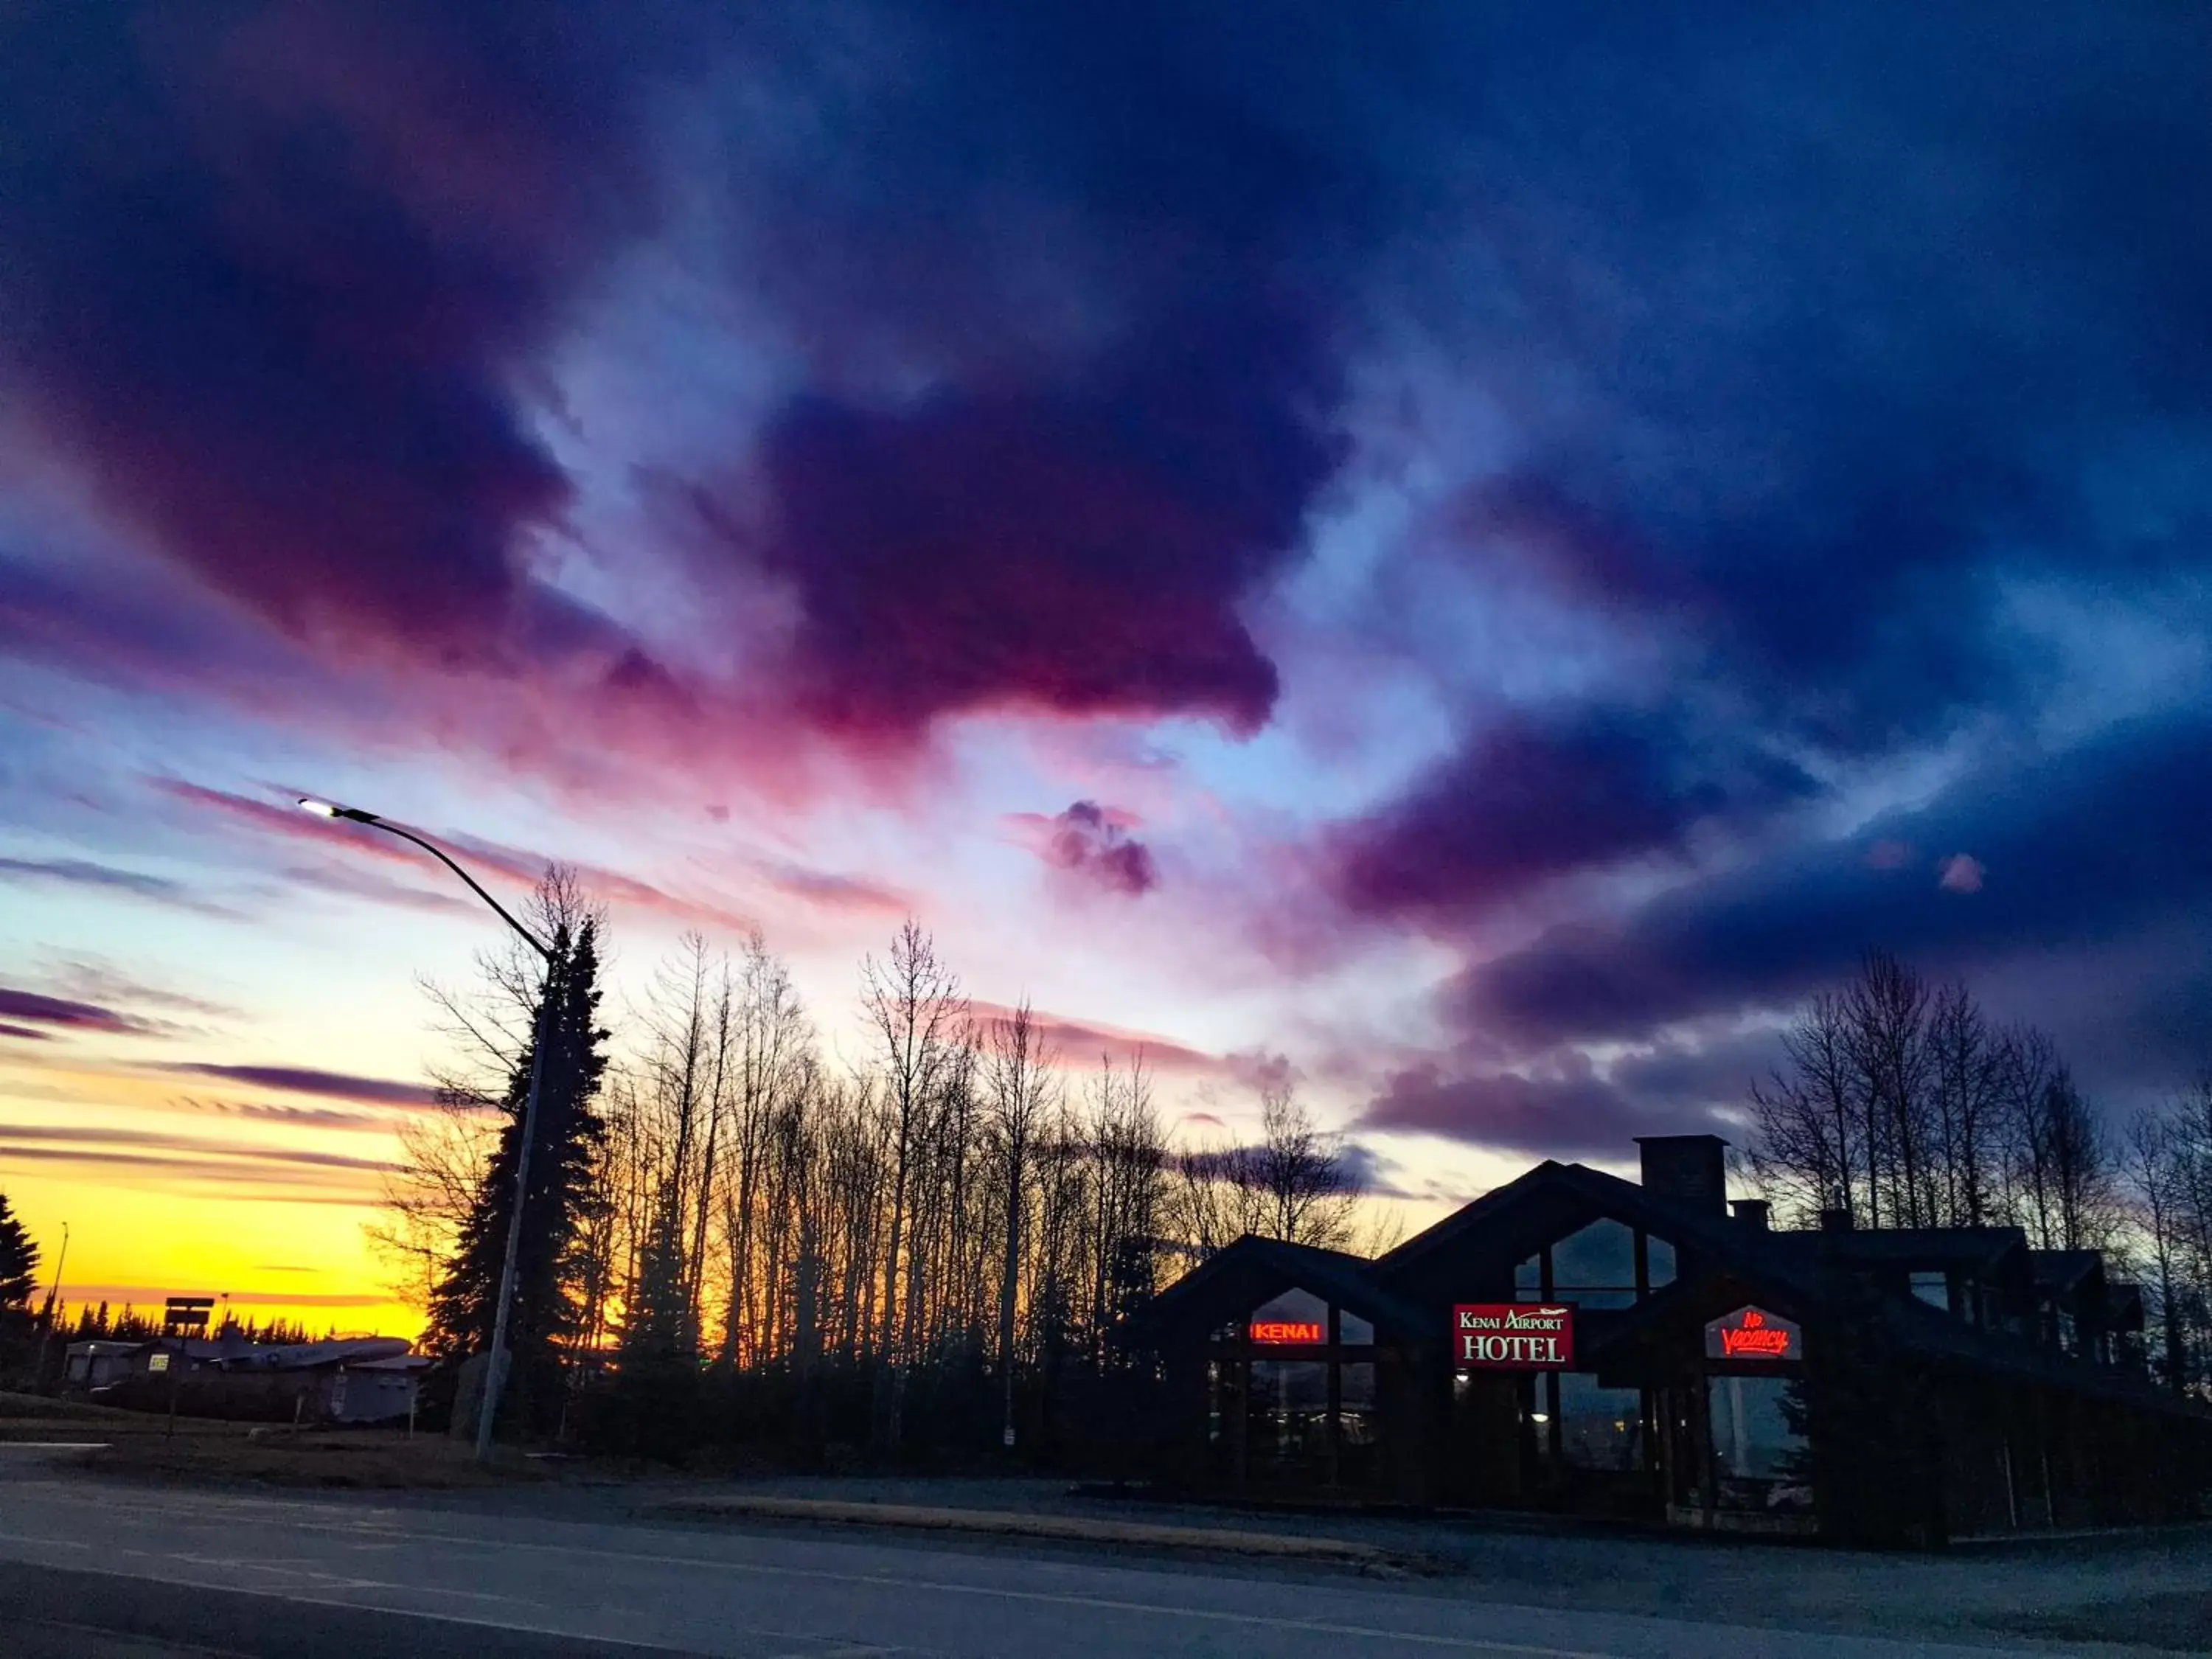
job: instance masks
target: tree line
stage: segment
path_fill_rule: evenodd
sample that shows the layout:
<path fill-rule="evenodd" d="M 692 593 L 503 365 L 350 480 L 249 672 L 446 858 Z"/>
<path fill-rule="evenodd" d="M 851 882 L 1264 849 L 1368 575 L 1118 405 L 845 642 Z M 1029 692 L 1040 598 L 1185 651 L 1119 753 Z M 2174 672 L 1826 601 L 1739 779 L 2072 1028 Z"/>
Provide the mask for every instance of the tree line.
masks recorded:
<path fill-rule="evenodd" d="M 1749 1091 L 1753 1133 L 1746 1164 L 1754 1183 L 1795 1225 L 1816 1225 L 1823 1212 L 1840 1211 L 1862 1228 L 2017 1225 L 2034 1249 L 2103 1249 L 2123 1279 L 2134 1276 L 2144 1294 L 2154 1369 L 2173 1389 L 2212 1395 L 2212 1077 L 2117 1126 L 2085 1096 L 2051 1036 L 2034 1026 L 1992 1021 L 1965 982 L 1934 983 L 1893 954 L 1869 951 L 1848 983 L 1815 995 L 1782 1035 L 1783 1063 Z"/>
<path fill-rule="evenodd" d="M 537 921 L 556 947 L 550 969 L 520 951 L 489 958 L 477 990 L 433 992 L 464 1063 L 439 1081 L 443 1109 L 411 1128 L 376 1237 L 429 1316 L 428 1346 L 452 1367 L 488 1346 L 538 1007 L 555 1004 L 524 1231 L 508 1410 L 531 1432 L 570 1431 L 664 1455 L 715 1435 L 900 1446 L 1004 1444 L 1086 1413 L 1126 1368 L 1113 1334 L 1126 1313 L 1188 1265 L 1248 1230 L 1322 1246 L 1353 1243 L 1354 1181 L 1340 1141 L 1318 1128 L 1286 1083 L 1264 1087 L 1257 1143 L 1172 1146 L 1144 1054 L 1064 1055 L 1030 1006 L 978 1011 L 930 935 L 912 920 L 860 964 L 854 995 L 861 1045 L 842 1057 L 828 1047 L 782 963 L 756 933 L 725 952 L 694 933 L 660 964 L 619 1026 L 605 1016 L 599 979 L 605 918 L 565 872 L 554 872 L 536 896 Z"/>
<path fill-rule="evenodd" d="M 160 1311 L 143 1312 L 129 1303 L 115 1310 L 105 1299 L 95 1304 L 77 1304 L 73 1321 L 66 1306 L 58 1307 L 52 1328 L 69 1342 L 97 1340 L 144 1342 L 163 1335 L 166 1328 Z M 278 1346 L 303 1344 L 336 1339 L 336 1326 L 329 1327 L 319 1339 L 302 1322 L 276 1316 L 264 1321 L 231 1316 L 213 1331 L 199 1334 L 210 1338 L 232 1337 L 250 1344 Z"/>

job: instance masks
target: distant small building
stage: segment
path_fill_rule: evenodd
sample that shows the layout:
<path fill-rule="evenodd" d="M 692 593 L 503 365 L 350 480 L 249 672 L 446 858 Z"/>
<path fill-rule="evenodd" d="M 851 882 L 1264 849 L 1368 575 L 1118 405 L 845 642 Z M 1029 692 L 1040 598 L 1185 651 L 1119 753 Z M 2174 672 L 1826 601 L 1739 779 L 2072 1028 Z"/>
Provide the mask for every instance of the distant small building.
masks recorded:
<path fill-rule="evenodd" d="M 164 1338 L 137 1342 L 92 1340 L 72 1343 L 66 1351 L 66 1387 L 128 1408 L 167 1408 L 173 1387 L 179 1410 L 191 1414 L 253 1420 L 293 1420 L 346 1424 L 380 1422 L 406 1418 L 415 1407 L 418 1375 L 432 1363 L 403 1338 L 361 1338 L 279 1345 L 247 1343 L 234 1334 L 212 1339 Z"/>
<path fill-rule="evenodd" d="M 65 1386 L 73 1390 L 88 1392 L 106 1389 L 131 1374 L 136 1359 L 146 1345 L 143 1342 L 90 1340 L 71 1343 L 66 1349 L 64 1377 Z"/>

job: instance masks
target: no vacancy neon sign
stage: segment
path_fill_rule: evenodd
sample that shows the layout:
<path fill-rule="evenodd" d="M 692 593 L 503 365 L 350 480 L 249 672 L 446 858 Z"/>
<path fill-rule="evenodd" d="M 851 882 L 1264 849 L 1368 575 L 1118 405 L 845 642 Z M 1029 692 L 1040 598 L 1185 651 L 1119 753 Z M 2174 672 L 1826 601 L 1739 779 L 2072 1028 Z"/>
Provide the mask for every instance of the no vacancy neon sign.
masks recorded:
<path fill-rule="evenodd" d="M 1705 1326 L 1705 1349 L 1708 1358 L 1773 1361 L 1796 1360 L 1802 1358 L 1802 1334 L 1799 1324 L 1748 1304 Z"/>

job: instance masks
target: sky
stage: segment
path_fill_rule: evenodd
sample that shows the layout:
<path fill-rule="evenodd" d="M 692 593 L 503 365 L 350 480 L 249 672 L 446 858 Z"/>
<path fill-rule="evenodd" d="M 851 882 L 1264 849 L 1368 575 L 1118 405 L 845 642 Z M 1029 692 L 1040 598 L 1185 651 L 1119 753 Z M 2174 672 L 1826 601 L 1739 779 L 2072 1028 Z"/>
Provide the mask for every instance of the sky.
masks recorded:
<path fill-rule="evenodd" d="M 421 983 L 465 984 L 498 923 L 409 848 L 291 809 L 302 793 L 366 807 L 440 838 L 507 896 L 559 858 L 607 904 L 617 1014 L 683 932 L 766 933 L 840 1053 L 858 1055 L 857 963 L 913 914 L 982 1003 L 1034 1001 L 1072 1056 L 1147 1043 L 1178 1135 L 1247 1133 L 1262 1079 L 1285 1074 L 1415 1223 L 1544 1156 L 1629 1165 L 1638 1133 L 1729 1133 L 1793 1007 L 1879 945 L 2052 1030 L 2105 1110 L 2127 1112 L 2212 1064 L 2212 15 L 2186 6 L 1588 8 L 885 0 L 738 8 L 676 0 L 173 0 L 13 8 L 0 47 L 0 1185 L 52 1255 L 70 1224 L 66 1297 L 209 1291 L 348 1329 L 409 1328 L 361 1233 L 446 1046 Z"/>

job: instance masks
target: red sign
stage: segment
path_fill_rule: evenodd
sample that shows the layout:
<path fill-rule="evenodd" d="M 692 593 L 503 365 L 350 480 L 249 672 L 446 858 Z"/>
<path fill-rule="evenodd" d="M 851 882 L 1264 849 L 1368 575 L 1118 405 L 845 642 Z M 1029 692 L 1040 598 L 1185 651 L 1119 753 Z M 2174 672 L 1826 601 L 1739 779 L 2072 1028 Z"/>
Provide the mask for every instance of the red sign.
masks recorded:
<path fill-rule="evenodd" d="M 1323 1344 L 1326 1339 L 1324 1324 L 1316 1322 L 1254 1321 L 1249 1327 L 1249 1340 L 1255 1343 L 1275 1344 Z"/>
<path fill-rule="evenodd" d="M 1709 1322 L 1705 1328 L 1705 1346 L 1708 1358 L 1778 1361 L 1802 1359 L 1802 1329 L 1796 1323 L 1747 1305 L 1723 1317 Z"/>
<path fill-rule="evenodd" d="M 1455 1304 L 1454 1310 L 1455 1354 L 1457 1365 L 1473 1369 L 1537 1370 L 1573 1366 L 1573 1310 L 1571 1304 Z"/>

